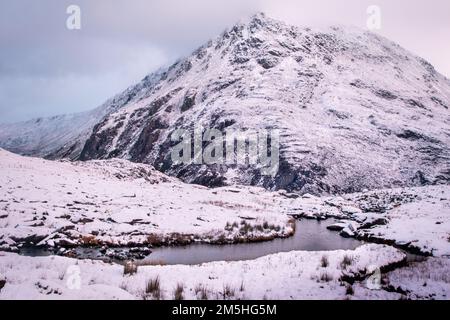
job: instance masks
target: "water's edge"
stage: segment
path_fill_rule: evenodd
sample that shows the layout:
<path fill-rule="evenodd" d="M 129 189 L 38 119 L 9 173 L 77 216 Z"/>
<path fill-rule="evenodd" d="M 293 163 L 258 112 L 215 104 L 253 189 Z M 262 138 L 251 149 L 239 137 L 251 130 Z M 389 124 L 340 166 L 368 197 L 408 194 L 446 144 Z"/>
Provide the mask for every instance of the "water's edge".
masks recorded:
<path fill-rule="evenodd" d="M 277 238 L 271 241 L 231 244 L 206 244 L 196 243 L 183 246 L 170 246 L 154 248 L 143 251 L 139 251 L 140 255 L 139 264 L 146 265 L 175 265 L 179 264 L 188 265 L 194 265 L 217 261 L 232 261 L 253 260 L 266 255 L 294 251 L 320 251 L 353 250 L 367 242 L 351 238 L 342 237 L 338 232 L 327 230 L 327 226 L 336 222 L 333 218 L 321 221 L 308 219 L 296 220 L 296 230 L 293 236 L 286 238 Z M 135 248 L 88 248 L 81 247 L 71 250 L 75 258 L 99 260 L 123 264 L 127 260 L 133 259 L 136 255 L 130 254 Z M 34 247 L 24 247 L 20 249 L 19 254 L 29 256 L 46 256 L 52 255 L 56 253 L 47 249 Z M 404 251 L 408 261 L 419 261 L 424 258 Z M 62 255 L 67 255 L 63 252 L 58 253 Z"/>
<path fill-rule="evenodd" d="M 296 230 L 293 236 L 286 238 L 279 238 L 269 241 L 232 244 L 207 244 L 195 243 L 182 246 L 170 246 L 147 249 L 141 257 L 140 264 L 157 264 L 172 265 L 181 264 L 192 265 L 216 261 L 228 261 L 251 260 L 271 254 L 294 251 L 318 251 L 353 250 L 365 242 L 354 239 L 341 237 L 338 233 L 327 230 L 326 226 L 334 222 L 332 220 L 326 221 L 306 220 L 296 220 Z M 107 250 L 100 248 L 88 248 L 80 247 L 72 250 L 75 258 L 101 260 L 122 263 L 130 257 L 130 253 L 134 248 L 111 248 Z M 42 256 L 55 255 L 54 251 L 43 248 L 33 247 L 22 247 L 18 254 L 29 256 Z M 57 252 L 62 255 L 67 255 L 63 252 Z"/>

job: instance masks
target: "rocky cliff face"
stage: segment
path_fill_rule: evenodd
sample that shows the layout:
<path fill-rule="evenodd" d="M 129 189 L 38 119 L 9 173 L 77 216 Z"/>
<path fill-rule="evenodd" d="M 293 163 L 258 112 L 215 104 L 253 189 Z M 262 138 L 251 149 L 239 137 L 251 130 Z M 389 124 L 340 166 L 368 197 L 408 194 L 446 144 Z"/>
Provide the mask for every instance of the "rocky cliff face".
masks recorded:
<path fill-rule="evenodd" d="M 401 186 L 411 186 L 450 182 L 450 129 L 449 125 L 450 81 L 435 71 L 430 64 L 388 40 L 372 33 L 352 28 L 334 27 L 324 30 L 293 27 L 259 14 L 246 21 L 240 23 L 169 68 L 146 78 L 132 90 L 134 94 L 111 110 L 94 126 L 79 155 L 80 160 L 113 158 L 117 157 L 154 165 L 157 169 L 191 183 L 215 186 L 234 183 L 263 186 L 268 189 L 280 189 L 318 194 L 352 192 L 367 189 Z M 176 129 L 192 129 L 199 126 L 221 130 L 280 129 L 280 167 L 276 176 L 264 176 L 258 167 L 235 165 L 229 166 L 196 164 L 174 165 L 171 160 L 172 134 Z"/>

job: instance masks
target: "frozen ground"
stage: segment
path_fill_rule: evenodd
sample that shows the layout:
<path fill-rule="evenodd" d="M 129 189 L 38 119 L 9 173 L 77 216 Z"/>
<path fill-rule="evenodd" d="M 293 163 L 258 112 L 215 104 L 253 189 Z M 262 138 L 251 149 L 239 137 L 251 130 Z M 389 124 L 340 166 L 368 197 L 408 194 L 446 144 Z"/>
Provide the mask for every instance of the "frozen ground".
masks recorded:
<path fill-rule="evenodd" d="M 345 236 L 355 237 L 377 242 L 389 243 L 412 251 L 441 256 L 450 256 L 450 189 L 448 185 L 438 185 L 425 187 L 379 190 L 336 197 L 321 198 L 307 196 L 297 201 L 298 205 L 296 209 L 298 215 L 307 217 L 320 219 L 330 217 L 337 217 L 343 221 L 339 224 L 329 227 L 340 231 Z"/>
<path fill-rule="evenodd" d="M 450 300 L 450 260 L 447 258 L 436 258 L 432 257 L 421 263 L 414 263 L 407 267 L 395 270 L 387 274 L 387 279 L 391 290 L 402 293 L 407 299 L 439 299 Z"/>
<path fill-rule="evenodd" d="M 270 193 L 262 189 L 230 187 L 215 189 L 185 184 L 176 179 L 167 177 L 147 165 L 135 164 L 122 160 L 96 161 L 82 163 L 56 162 L 24 157 L 0 150 L 0 249 L 13 251 L 22 245 L 40 245 L 48 247 L 69 247 L 81 245 L 91 246 L 104 245 L 112 246 L 157 245 L 163 243 L 186 243 L 196 240 L 210 242 L 230 242 L 268 239 L 287 236 L 293 233 L 293 227 L 288 216 L 289 209 L 280 203 L 286 200 L 277 193 Z"/>
<path fill-rule="evenodd" d="M 14 299 L 18 298 L 39 299 L 174 299 L 177 284 L 183 287 L 183 298 L 188 299 L 336 299 L 362 299 L 375 298 L 398 299 L 402 295 L 381 290 L 369 290 L 363 284 L 351 293 L 350 285 L 340 279 L 344 276 L 351 277 L 355 276 L 364 277 L 377 268 L 385 269 L 404 261 L 405 255 L 398 250 L 388 246 L 371 244 L 360 247 L 353 251 L 313 252 L 294 252 L 271 255 L 250 261 L 228 262 L 216 262 L 193 266 L 178 265 L 174 266 L 139 266 L 136 274 L 124 275 L 124 267 L 91 260 L 78 260 L 62 257 L 26 257 L 11 253 L 0 253 L 0 273 L 7 281 L 0 293 L 0 299 Z M 146 289 L 149 280 L 159 278 L 160 286 Z"/>

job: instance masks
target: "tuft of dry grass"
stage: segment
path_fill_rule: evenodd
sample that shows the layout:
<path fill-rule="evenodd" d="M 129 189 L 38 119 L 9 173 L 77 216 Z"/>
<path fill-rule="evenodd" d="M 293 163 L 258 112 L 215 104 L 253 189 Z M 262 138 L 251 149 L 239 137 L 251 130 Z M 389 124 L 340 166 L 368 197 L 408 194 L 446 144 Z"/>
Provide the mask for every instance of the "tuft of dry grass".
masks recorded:
<path fill-rule="evenodd" d="M 241 284 L 239 290 L 240 292 L 244 292 L 245 291 L 245 287 L 244 282 L 242 279 Z"/>
<path fill-rule="evenodd" d="M 6 279 L 0 278 L 0 292 L 6 284 Z"/>
<path fill-rule="evenodd" d="M 229 222 L 228 221 L 225 227 L 225 230 L 230 232 L 233 231 L 233 227 L 231 223 Z"/>
<path fill-rule="evenodd" d="M 146 284 L 145 291 L 146 296 L 151 296 L 155 299 L 157 300 L 161 299 L 162 294 L 161 296 L 160 278 L 157 276 L 158 277 L 148 280 Z"/>
<path fill-rule="evenodd" d="M 352 285 L 348 284 L 346 287 L 346 295 L 352 295 L 354 294 L 354 290 Z"/>
<path fill-rule="evenodd" d="M 289 225 L 292 229 L 295 234 L 296 230 L 296 220 L 292 218 L 290 219 L 289 219 L 288 223 Z"/>
<path fill-rule="evenodd" d="M 349 266 L 353 264 L 354 260 L 355 259 L 351 256 L 345 255 L 341 263 L 340 262 L 341 269 L 345 269 Z"/>
<path fill-rule="evenodd" d="M 321 273 L 320 277 L 320 281 L 323 282 L 329 282 L 333 280 L 333 276 L 327 272 L 322 272 L 324 273 Z"/>
<path fill-rule="evenodd" d="M 223 244 L 227 242 L 227 240 L 226 235 L 222 233 L 222 235 L 221 233 L 217 239 L 218 243 Z"/>
<path fill-rule="evenodd" d="M 81 245 L 83 246 L 87 246 L 92 247 L 99 246 L 101 245 L 101 241 L 98 240 L 95 236 L 91 235 L 86 235 L 88 236 L 82 236 L 81 239 Z"/>
<path fill-rule="evenodd" d="M 254 231 L 254 227 L 250 224 L 243 220 L 241 223 L 241 228 L 239 230 L 240 233 L 244 235 L 249 233 L 253 231 Z"/>
<path fill-rule="evenodd" d="M 149 234 L 147 237 L 147 243 L 150 245 L 158 246 L 162 244 L 164 241 L 164 239 L 162 235 L 156 234 Z"/>
<path fill-rule="evenodd" d="M 262 233 L 263 231 L 264 233 L 264 229 L 262 225 L 256 225 L 255 228 L 257 231 Z"/>
<path fill-rule="evenodd" d="M 136 273 L 137 273 L 138 269 L 138 265 L 136 264 L 132 261 L 127 261 L 124 266 L 124 270 L 123 272 L 124 276 L 127 275 L 132 275 Z"/>
<path fill-rule="evenodd" d="M 178 233 L 172 233 L 170 236 L 171 241 L 175 244 L 180 245 L 187 245 L 191 243 L 192 242 L 192 238 L 191 235 L 184 234 Z"/>
<path fill-rule="evenodd" d="M 235 229 L 239 229 L 239 225 L 236 221 L 232 223 L 231 222 L 227 222 L 226 227 L 225 225 L 225 230 L 229 232 L 231 232 Z M 241 222 L 241 225 L 245 225 L 246 223 L 243 219 Z"/>
<path fill-rule="evenodd" d="M 327 256 L 325 255 L 324 254 L 321 258 L 320 265 L 322 268 L 327 268 L 329 265 L 329 261 Z"/>
<path fill-rule="evenodd" d="M 242 226 L 238 229 L 241 235 L 246 235 L 256 230 L 257 231 L 261 233 L 266 232 L 274 231 L 279 233 L 282 229 L 282 227 L 278 225 L 270 224 L 266 221 L 265 221 L 261 224 L 251 224 L 244 220 L 242 220 L 240 224 Z"/>
<path fill-rule="evenodd" d="M 173 294 L 174 296 L 174 300 L 175 300 L 179 301 L 184 300 L 184 287 L 182 283 L 178 283 L 175 289 Z"/>
<path fill-rule="evenodd" d="M 200 297 L 200 300 L 208 300 L 208 292 L 207 287 L 202 284 L 198 284 L 194 289 L 194 291 L 197 297 L 201 296 Z"/>
<path fill-rule="evenodd" d="M 223 299 L 226 299 L 231 298 L 235 296 L 235 291 L 231 286 L 227 284 L 228 285 L 224 285 L 223 289 L 222 294 Z"/>

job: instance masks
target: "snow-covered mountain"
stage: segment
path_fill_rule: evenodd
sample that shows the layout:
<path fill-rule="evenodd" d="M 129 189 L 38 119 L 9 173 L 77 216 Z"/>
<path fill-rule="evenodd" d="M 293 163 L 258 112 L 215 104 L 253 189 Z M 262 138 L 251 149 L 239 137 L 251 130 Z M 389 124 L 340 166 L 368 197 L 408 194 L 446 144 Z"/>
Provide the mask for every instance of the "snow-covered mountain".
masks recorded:
<path fill-rule="evenodd" d="M 10 124 L 0 124 L 0 147 L 15 153 L 30 156 L 37 156 L 52 159 L 66 158 L 70 159 L 74 159 L 78 158 L 95 125 L 101 121 L 105 116 L 115 111 L 140 97 L 160 76 L 160 72 L 156 72 L 148 76 L 139 83 L 128 88 L 123 92 L 110 99 L 99 107 L 91 111 L 65 115 L 61 115 L 47 118 L 39 118 L 28 121 Z"/>
<path fill-rule="evenodd" d="M 263 186 L 268 189 L 284 189 L 316 194 L 353 192 L 365 189 L 445 183 L 450 180 L 450 128 L 449 123 L 450 81 L 435 71 L 429 63 L 382 37 L 367 31 L 344 27 L 332 27 L 321 30 L 293 27 L 259 14 L 246 21 L 241 22 L 169 68 L 148 77 L 130 91 L 134 94 L 101 115 L 101 120 L 83 132 L 92 132 L 86 142 L 81 138 L 64 144 L 66 150 L 76 144 L 71 154 L 83 160 L 112 158 L 116 157 L 154 165 L 157 169 L 180 178 L 187 182 L 213 186 L 228 184 L 242 184 Z M 261 175 L 260 169 L 253 167 L 206 165 L 174 165 L 171 160 L 171 134 L 178 128 L 192 128 L 197 125 L 221 130 L 230 129 L 279 129 L 281 133 L 280 169 L 275 177 Z M 10 150 L 5 142 L 4 134 L 0 134 L 1 145 Z M 53 157 L 65 156 L 65 152 L 51 152 Z"/>
<path fill-rule="evenodd" d="M 39 118 L 23 122 L 11 124 L 4 124 L 0 125 L 0 138 L 1 136 L 0 146 L 11 151 L 25 155 L 34 155 L 44 157 L 65 147 L 69 144 L 73 143 L 63 155 L 69 157 L 73 151 L 76 154 L 79 149 L 83 147 L 82 142 L 89 134 L 88 130 L 92 128 L 100 119 L 97 115 L 97 112 L 86 112 L 69 115 L 56 116 L 49 118 Z"/>

